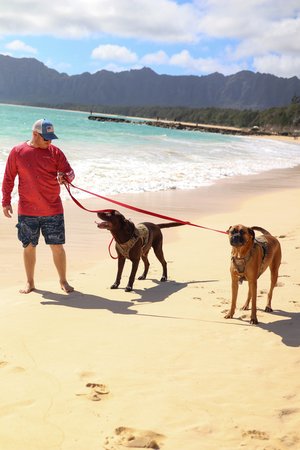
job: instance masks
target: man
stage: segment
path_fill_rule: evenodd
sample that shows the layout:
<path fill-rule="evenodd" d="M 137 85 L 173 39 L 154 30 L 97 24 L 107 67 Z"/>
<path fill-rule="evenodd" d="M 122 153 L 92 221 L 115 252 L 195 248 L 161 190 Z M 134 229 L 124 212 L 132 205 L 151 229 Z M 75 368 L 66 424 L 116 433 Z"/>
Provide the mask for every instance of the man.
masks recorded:
<path fill-rule="evenodd" d="M 9 154 L 4 175 L 2 187 L 3 197 L 2 203 L 4 216 L 12 218 L 11 194 L 13 190 L 15 178 L 18 174 L 19 183 L 18 188 L 19 197 L 18 210 L 18 238 L 22 243 L 24 248 L 23 253 L 25 270 L 27 278 L 25 288 L 20 290 L 21 293 L 27 294 L 35 289 L 34 274 L 36 259 L 36 249 L 41 231 L 47 244 L 51 247 L 54 263 L 58 273 L 60 285 L 63 291 L 67 293 L 71 292 L 75 289 L 66 281 L 66 256 L 64 248 L 65 238 L 63 207 L 60 195 L 60 184 L 71 182 L 75 176 L 73 171 L 62 151 L 52 144 L 52 140 L 57 139 L 52 123 L 46 119 L 40 119 L 33 124 L 31 140 L 20 144 L 14 147 Z"/>

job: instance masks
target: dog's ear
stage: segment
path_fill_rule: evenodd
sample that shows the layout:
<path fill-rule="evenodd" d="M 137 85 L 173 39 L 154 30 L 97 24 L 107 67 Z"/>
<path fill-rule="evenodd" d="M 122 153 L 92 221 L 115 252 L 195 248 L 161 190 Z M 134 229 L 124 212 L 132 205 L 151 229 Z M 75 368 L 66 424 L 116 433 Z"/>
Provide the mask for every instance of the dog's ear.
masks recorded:
<path fill-rule="evenodd" d="M 229 226 L 228 230 L 226 231 L 227 233 L 228 234 L 230 230 L 232 227 L 233 226 Z"/>
<path fill-rule="evenodd" d="M 255 233 L 253 229 L 252 228 L 248 228 L 249 235 L 252 236 L 253 240 L 255 237 Z"/>
<path fill-rule="evenodd" d="M 124 215 L 119 212 L 120 211 L 115 210 L 114 213 L 115 216 L 118 216 L 118 220 L 122 223 L 124 223 L 122 224 L 126 223 L 126 219 Z"/>

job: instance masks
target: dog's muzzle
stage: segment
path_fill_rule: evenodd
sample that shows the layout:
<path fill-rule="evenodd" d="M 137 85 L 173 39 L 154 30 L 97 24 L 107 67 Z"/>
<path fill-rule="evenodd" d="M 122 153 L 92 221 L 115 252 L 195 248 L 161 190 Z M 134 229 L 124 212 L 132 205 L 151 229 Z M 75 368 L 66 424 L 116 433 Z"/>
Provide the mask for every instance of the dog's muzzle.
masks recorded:
<path fill-rule="evenodd" d="M 230 242 L 231 246 L 235 246 L 236 247 L 244 245 L 245 243 L 244 237 L 239 233 L 235 233 L 230 236 Z"/>
<path fill-rule="evenodd" d="M 98 225 L 96 226 L 101 229 L 105 229 L 110 230 L 111 228 L 111 224 L 110 222 L 106 222 L 105 221 L 98 223 L 99 222 L 94 222 Z"/>

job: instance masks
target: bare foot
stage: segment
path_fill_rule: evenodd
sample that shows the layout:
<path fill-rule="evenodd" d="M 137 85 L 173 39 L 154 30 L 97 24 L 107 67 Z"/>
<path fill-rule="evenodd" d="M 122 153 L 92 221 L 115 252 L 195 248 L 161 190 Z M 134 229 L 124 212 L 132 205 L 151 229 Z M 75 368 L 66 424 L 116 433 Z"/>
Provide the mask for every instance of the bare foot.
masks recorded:
<path fill-rule="evenodd" d="M 24 289 L 20 289 L 19 292 L 19 293 L 23 294 L 27 294 L 31 292 L 35 289 L 34 283 L 27 282 Z"/>
<path fill-rule="evenodd" d="M 74 287 L 70 286 L 66 280 L 65 282 L 61 282 L 61 288 L 64 292 L 69 293 L 74 291 Z"/>

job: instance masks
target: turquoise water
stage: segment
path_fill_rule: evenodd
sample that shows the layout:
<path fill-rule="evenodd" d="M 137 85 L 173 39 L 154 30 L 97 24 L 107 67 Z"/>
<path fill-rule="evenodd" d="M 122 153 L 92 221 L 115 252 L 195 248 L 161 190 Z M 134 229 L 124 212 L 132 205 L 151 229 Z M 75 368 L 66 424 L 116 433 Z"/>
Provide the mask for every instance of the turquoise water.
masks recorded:
<path fill-rule="evenodd" d="M 212 184 L 221 178 L 239 175 L 249 175 L 277 168 L 288 168 L 300 164 L 299 146 L 295 144 L 263 139 L 159 128 L 140 124 L 135 124 L 89 121 L 88 113 L 10 105 L 0 105 L 0 176 L 2 181 L 6 158 L 10 150 L 14 145 L 31 137 L 31 126 L 37 119 L 45 117 L 55 124 L 55 132 L 59 139 L 53 143 L 61 148 L 66 155 L 76 174 L 75 185 L 102 195 L 132 192 L 154 191 L 174 189 L 191 189 Z M 75 194 L 82 198 L 89 195 L 80 192 Z"/>

